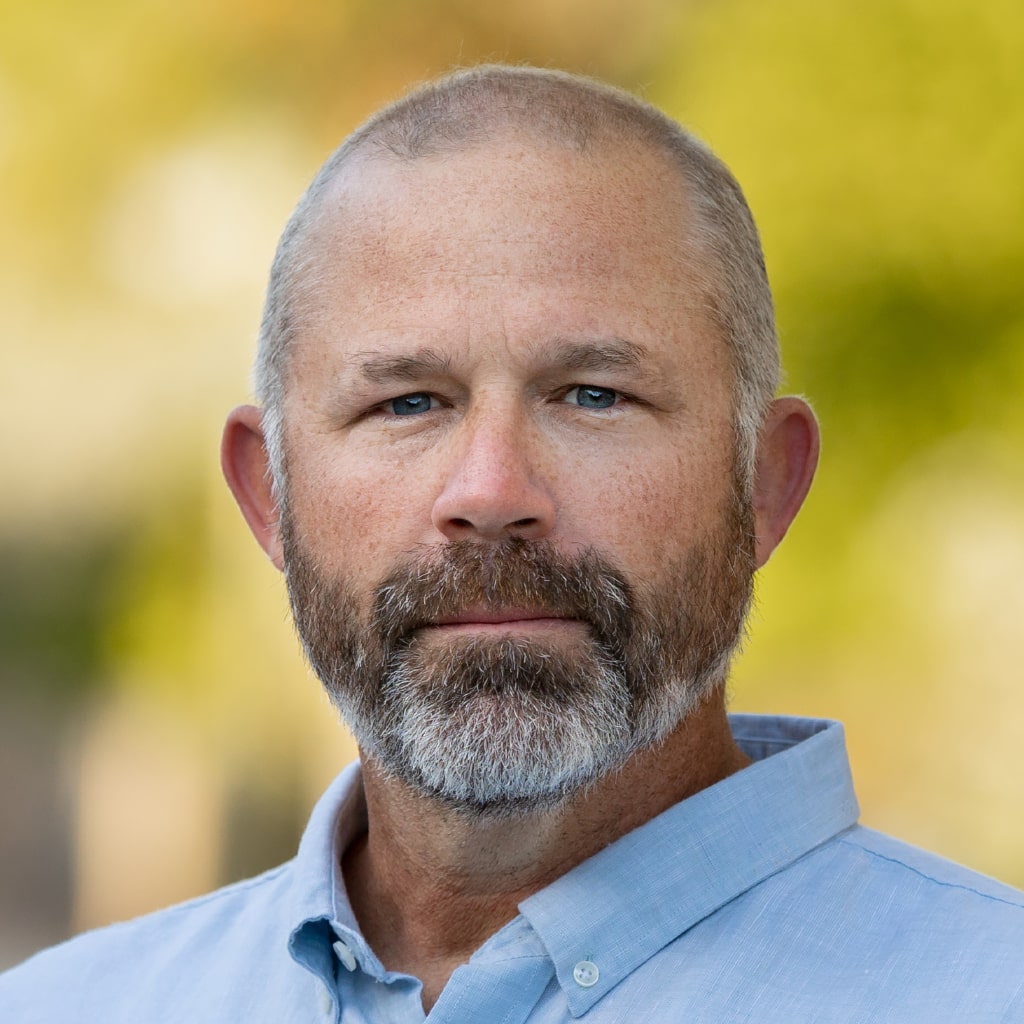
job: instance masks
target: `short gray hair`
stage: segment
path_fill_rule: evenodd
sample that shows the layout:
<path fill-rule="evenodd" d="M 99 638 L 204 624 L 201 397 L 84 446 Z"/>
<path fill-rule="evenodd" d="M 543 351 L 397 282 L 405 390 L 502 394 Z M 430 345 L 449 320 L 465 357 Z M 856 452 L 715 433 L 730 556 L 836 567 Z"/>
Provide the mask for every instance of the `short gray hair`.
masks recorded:
<path fill-rule="evenodd" d="M 317 271 L 308 236 L 320 213 L 322 201 L 341 168 L 357 153 L 378 153 L 403 161 L 463 150 L 493 139 L 502 131 L 521 130 L 583 151 L 596 141 L 627 141 L 643 144 L 666 155 L 680 171 L 694 209 L 696 239 L 709 263 L 704 300 L 730 351 L 734 375 L 734 423 L 737 441 L 738 477 L 748 488 L 752 479 L 758 432 L 780 380 L 780 363 L 773 304 L 758 233 L 741 188 L 727 167 L 706 145 L 654 106 L 624 91 L 585 77 L 554 70 L 502 65 L 483 65 L 455 72 L 418 88 L 376 113 L 344 141 L 327 160 L 296 207 L 282 234 L 272 267 L 260 333 L 254 377 L 256 397 L 264 409 L 264 429 L 274 482 L 283 501 L 285 465 L 283 410 L 289 347 L 302 313 L 299 293 L 316 281 Z"/>

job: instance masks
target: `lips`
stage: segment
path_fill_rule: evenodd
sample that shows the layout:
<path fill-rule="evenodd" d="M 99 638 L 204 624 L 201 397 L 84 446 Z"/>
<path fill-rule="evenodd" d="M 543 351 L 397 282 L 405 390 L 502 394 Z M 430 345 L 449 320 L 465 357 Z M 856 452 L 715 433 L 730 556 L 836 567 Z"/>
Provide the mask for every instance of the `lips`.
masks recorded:
<path fill-rule="evenodd" d="M 495 609 L 479 607 L 472 607 L 454 615 L 443 616 L 425 626 L 496 625 L 537 622 L 575 621 L 543 609 L 525 609 L 517 608 Z"/>

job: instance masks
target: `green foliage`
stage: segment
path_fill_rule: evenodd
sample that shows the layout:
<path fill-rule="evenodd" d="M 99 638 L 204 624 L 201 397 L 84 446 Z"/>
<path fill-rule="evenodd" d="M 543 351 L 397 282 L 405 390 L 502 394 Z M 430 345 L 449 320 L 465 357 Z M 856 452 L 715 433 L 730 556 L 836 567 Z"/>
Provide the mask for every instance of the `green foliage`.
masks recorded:
<path fill-rule="evenodd" d="M 121 552 L 117 536 L 89 537 L 85 544 L 64 543 L 58 546 L 24 539 L 0 544 L 0 562 L 3 566 L 3 585 L 0 589 L 0 650 L 4 651 L 0 668 L 0 690 L 18 691 L 31 701 L 53 701 L 53 708 L 73 709 L 82 697 L 103 687 L 106 666 L 102 638 L 110 607 L 108 598 L 111 574 Z"/>
<path fill-rule="evenodd" d="M 841 715 L 878 744 L 858 765 L 869 803 L 959 857 L 958 835 L 984 836 L 987 822 L 1014 817 L 1022 793 L 984 775 L 942 773 L 942 764 L 980 758 L 982 749 L 1020 749 L 1017 638 L 1024 602 L 1016 560 L 1024 507 L 1024 8 L 1017 0 L 842 0 L 538 1 L 508 7 L 463 0 L 148 2 L 46 0 L 5 6 L 0 27 L 0 289 L 11 312 L 9 370 L 31 370 L 33 419 L 0 419 L 6 436 L 31 445 L 48 428 L 69 439 L 118 408 L 118 430 L 96 427 L 138 476 L 162 481 L 111 504 L 120 476 L 46 457 L 5 472 L 0 633 L 5 650 L 2 682 L 49 694 L 92 693 L 107 679 L 168 696 L 195 712 L 252 779 L 296 752 L 273 737 L 305 728 L 297 709 L 285 729 L 275 687 L 304 686 L 279 591 L 250 579 L 230 557 L 205 483 L 159 457 L 174 430 L 242 397 L 244 360 L 230 369 L 238 387 L 215 387 L 217 367 L 243 349 L 258 314 L 255 296 L 211 327 L 209 307 L 167 282 L 166 295 L 182 294 L 173 312 L 113 279 L 105 247 L 113 205 L 136 219 L 126 262 L 150 268 L 149 281 L 181 264 L 180 250 L 161 260 L 160 222 L 144 188 L 132 202 L 116 206 L 139 168 L 175 168 L 239 125 L 271 152 L 288 149 L 307 172 L 364 115 L 407 85 L 461 62 L 495 59 L 567 66 L 639 88 L 705 137 L 737 172 L 759 220 L 776 295 L 790 388 L 810 395 L 824 424 L 824 460 L 808 507 L 761 580 L 762 605 L 737 674 L 737 703 Z M 198 209 L 163 212 L 197 255 L 215 250 L 208 222 L 225 206 L 218 182 L 255 178 L 243 146 L 196 187 Z M 950 800 L 918 821 L 913 774 L 920 763 L 937 773 Z M 1019 827 L 975 860 L 1007 876 L 1024 850 Z M 29 497 L 48 487 L 59 529 L 41 532 Z M 265 204 L 283 210 L 306 184 L 298 177 Z M 240 705 L 261 707 L 258 726 L 232 727 Z M 11 388 L 0 410 L 24 409 L 23 389 Z M 270 240 L 252 259 L 262 276 L 271 256 Z M 72 398 L 54 394 L 54 379 L 73 382 Z M 982 650 L 985 670 L 965 667 Z M 165 392 L 182 412 L 175 426 Z"/>

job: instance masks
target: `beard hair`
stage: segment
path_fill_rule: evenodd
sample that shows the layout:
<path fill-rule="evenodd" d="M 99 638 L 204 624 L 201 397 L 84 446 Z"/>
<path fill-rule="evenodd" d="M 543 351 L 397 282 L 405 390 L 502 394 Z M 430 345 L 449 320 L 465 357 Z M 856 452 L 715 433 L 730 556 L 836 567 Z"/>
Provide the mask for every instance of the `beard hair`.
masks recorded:
<path fill-rule="evenodd" d="M 634 753 L 659 743 L 721 685 L 740 640 L 753 589 L 753 525 L 750 504 L 737 488 L 716 533 L 693 546 L 683 561 L 668 565 L 660 581 L 634 585 L 591 548 L 570 558 L 546 541 L 451 542 L 401 564 L 375 589 L 370 613 L 362 617 L 349 581 L 324 572 L 301 544 L 287 502 L 280 516 L 286 580 L 296 627 L 309 662 L 351 730 L 364 757 L 371 757 L 387 774 L 451 808 L 470 815 L 513 816 L 556 807 L 620 766 Z M 496 636 L 424 637 L 419 628 L 479 606 L 536 610 L 540 615 L 576 619 L 585 626 L 587 635 L 571 640 Z"/>

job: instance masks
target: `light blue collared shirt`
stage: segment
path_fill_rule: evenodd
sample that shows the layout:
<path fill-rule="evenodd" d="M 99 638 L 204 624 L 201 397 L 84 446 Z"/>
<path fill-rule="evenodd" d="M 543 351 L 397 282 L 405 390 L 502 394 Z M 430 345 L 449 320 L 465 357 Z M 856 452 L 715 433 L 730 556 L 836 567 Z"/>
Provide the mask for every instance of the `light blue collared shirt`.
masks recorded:
<path fill-rule="evenodd" d="M 271 872 L 175 908 L 83 936 L 39 955 L 0 978 L 1 1024 L 291 1024 L 401 1024 L 426 1021 L 450 1024 L 551 1024 L 577 1018 L 590 1022 L 820 1022 L 1024 1023 L 1024 893 L 859 826 L 841 725 L 829 722 L 732 715 L 733 735 L 755 764 L 682 802 L 600 852 L 521 904 L 520 913 L 457 969 L 426 1019 L 416 978 L 386 971 L 363 940 L 344 892 L 339 853 L 366 825 L 357 764 L 343 772 L 317 805 L 295 860 Z"/>

